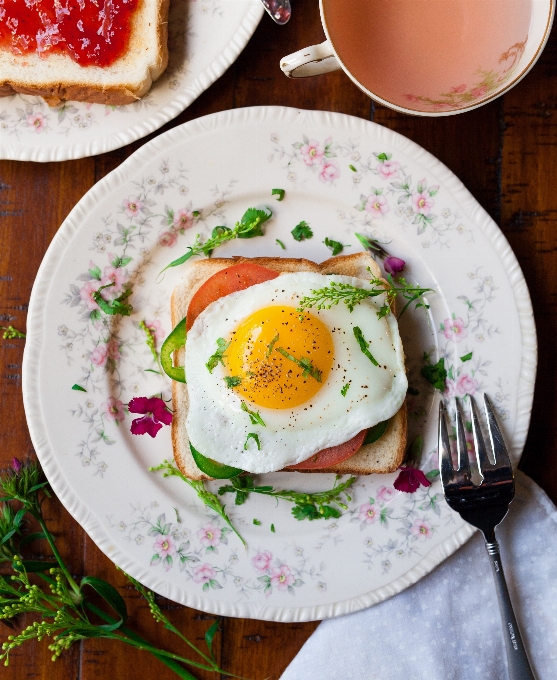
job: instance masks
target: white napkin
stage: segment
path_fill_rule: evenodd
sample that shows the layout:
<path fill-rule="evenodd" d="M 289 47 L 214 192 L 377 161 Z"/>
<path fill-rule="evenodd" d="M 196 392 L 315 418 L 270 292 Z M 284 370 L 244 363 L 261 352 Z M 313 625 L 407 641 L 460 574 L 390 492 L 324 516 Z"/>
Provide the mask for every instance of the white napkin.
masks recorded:
<path fill-rule="evenodd" d="M 323 622 L 303 647 L 282 676 L 283 680 L 507 680 L 507 666 L 502 628 L 490 564 L 483 543 L 483 537 L 477 533 L 470 541 L 430 574 L 405 591 L 364 611 Z M 497 531 L 505 573 L 515 612 L 533 668 L 539 680 L 555 680 L 557 676 L 557 510 L 544 492 L 526 475 L 516 472 L 516 494 L 508 515 Z"/>

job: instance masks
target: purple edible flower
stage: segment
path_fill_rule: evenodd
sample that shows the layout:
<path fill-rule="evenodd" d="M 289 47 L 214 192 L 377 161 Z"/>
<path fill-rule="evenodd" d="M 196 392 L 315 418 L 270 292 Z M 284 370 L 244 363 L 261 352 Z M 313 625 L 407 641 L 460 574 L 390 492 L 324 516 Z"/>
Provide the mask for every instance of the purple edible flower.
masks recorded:
<path fill-rule="evenodd" d="M 400 466 L 401 471 L 393 484 L 394 488 L 400 491 L 408 493 L 413 493 L 422 485 L 425 487 L 429 487 L 432 483 L 421 470 L 410 466 L 406 467 Z"/>
<path fill-rule="evenodd" d="M 20 460 L 16 457 L 13 457 L 12 462 L 12 468 L 16 475 L 20 474 L 20 473 L 22 469 L 22 464 Z"/>
<path fill-rule="evenodd" d="M 155 397 L 150 398 L 144 397 L 135 397 L 129 403 L 128 408 L 130 413 L 145 414 L 140 418 L 134 419 L 131 424 L 130 430 L 132 434 L 136 435 L 149 434 L 153 439 L 164 425 L 169 425 L 172 421 L 172 414 L 167 407 L 165 403 L 161 398 Z"/>
<path fill-rule="evenodd" d="M 389 256 L 384 259 L 384 268 L 386 272 L 392 275 L 396 275 L 404 269 L 405 265 L 405 261 L 397 257 L 393 256 Z"/>

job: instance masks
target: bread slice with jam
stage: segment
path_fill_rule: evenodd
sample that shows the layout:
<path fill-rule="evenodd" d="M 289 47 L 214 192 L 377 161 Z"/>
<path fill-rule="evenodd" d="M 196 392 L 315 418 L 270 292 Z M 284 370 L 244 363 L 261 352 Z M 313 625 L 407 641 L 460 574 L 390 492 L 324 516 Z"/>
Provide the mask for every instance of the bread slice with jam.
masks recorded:
<path fill-rule="evenodd" d="M 171 300 L 171 315 L 173 328 L 186 317 L 190 302 L 197 291 L 211 276 L 224 269 L 243 262 L 253 263 L 281 273 L 306 271 L 325 274 L 334 274 L 355 277 L 368 281 L 372 275 L 378 278 L 382 277 L 380 269 L 369 253 L 361 253 L 331 258 L 320 264 L 304 259 L 272 258 L 214 258 L 196 261 L 190 264 L 180 284 L 174 289 Z M 407 411 L 405 402 L 400 410 L 388 422 L 385 432 L 377 441 L 364 445 L 348 459 L 326 468 L 300 470 L 296 472 L 350 474 L 363 475 L 394 472 L 401 464 L 405 454 L 407 439 Z M 174 415 L 172 425 L 172 441 L 175 462 L 185 477 L 196 480 L 208 480 L 213 478 L 198 469 L 191 452 L 186 428 L 189 400 L 187 384 L 173 381 L 172 386 Z M 185 347 L 175 352 L 175 364 L 183 367 L 185 358 Z"/>
<path fill-rule="evenodd" d="M 20 42 L 12 38 L 6 43 L 9 37 L 4 29 L 3 38 L 0 42 L 0 97 L 18 93 L 42 96 L 52 107 L 64 100 L 72 100 L 109 105 L 122 105 L 131 103 L 143 97 L 166 68 L 168 61 L 167 37 L 169 0 L 139 0 L 138 5 L 120 31 L 109 31 L 97 52 L 102 56 L 102 47 L 121 53 L 108 65 L 99 65 L 89 59 L 84 65 L 72 57 L 68 51 L 61 50 L 67 41 L 47 39 L 47 45 L 44 49 L 44 34 L 57 25 L 48 20 L 46 26 L 37 31 L 38 41 L 34 35 L 22 37 L 27 49 L 19 49 Z M 88 40 L 87 34 L 78 32 L 72 43 L 74 51 L 78 50 L 79 40 Z M 76 13 L 73 19 L 83 30 L 83 21 L 77 19 L 79 10 L 75 2 L 70 11 Z M 14 34 L 17 38 L 17 25 L 22 23 L 11 17 Z M 107 1 L 97 3 L 100 12 L 106 12 Z M 60 15 L 61 20 L 71 21 L 72 15 L 68 18 Z M 6 4 L 1 7 L 10 12 L 10 5 Z M 32 45 L 38 45 L 35 49 L 29 48 L 30 36 Z M 53 48 L 48 47 L 49 41 L 55 43 Z M 113 44 L 118 40 L 122 41 L 119 46 Z M 91 39 L 96 32 L 91 29 Z M 54 35 L 58 36 L 59 32 L 56 28 Z M 61 10 L 56 8 L 56 17 Z M 19 4 L 25 8 L 25 2 Z"/>

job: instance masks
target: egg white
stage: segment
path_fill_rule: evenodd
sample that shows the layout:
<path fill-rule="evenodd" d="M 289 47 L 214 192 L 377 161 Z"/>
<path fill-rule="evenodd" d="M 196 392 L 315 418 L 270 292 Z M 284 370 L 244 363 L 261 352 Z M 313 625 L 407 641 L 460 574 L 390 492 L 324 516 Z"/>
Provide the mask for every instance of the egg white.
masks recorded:
<path fill-rule="evenodd" d="M 239 323 L 253 313 L 265 307 L 282 304 L 296 307 L 302 297 L 311 295 L 312 290 L 326 286 L 333 281 L 364 288 L 370 285 L 362 279 L 297 271 L 229 295 L 210 304 L 196 320 L 187 336 L 185 366 L 189 398 L 189 409 L 186 426 L 189 439 L 200 453 L 221 463 L 255 473 L 272 472 L 303 461 L 323 449 L 344 443 L 364 429 L 386 420 L 396 414 L 404 402 L 408 385 L 404 365 L 404 355 L 397 322 L 392 313 L 378 320 L 377 313 L 386 297 L 369 298 L 357 305 L 351 314 L 343 302 L 327 310 L 308 310 L 327 325 L 332 335 L 335 355 L 332 370 L 319 392 L 307 402 L 293 409 L 262 408 L 248 402 L 225 385 L 224 376 L 229 373 L 220 363 L 210 374 L 205 364 L 215 351 L 217 338 L 229 340 Z M 381 366 L 376 367 L 362 352 L 353 333 L 354 326 L 359 326 L 370 345 L 369 350 Z M 241 410 L 242 400 L 252 410 L 260 413 L 266 427 L 252 424 L 248 413 Z M 248 433 L 258 434 L 261 450 L 251 438 L 245 451 L 244 446 Z M 351 384 L 344 398 L 340 390 L 347 383 Z"/>

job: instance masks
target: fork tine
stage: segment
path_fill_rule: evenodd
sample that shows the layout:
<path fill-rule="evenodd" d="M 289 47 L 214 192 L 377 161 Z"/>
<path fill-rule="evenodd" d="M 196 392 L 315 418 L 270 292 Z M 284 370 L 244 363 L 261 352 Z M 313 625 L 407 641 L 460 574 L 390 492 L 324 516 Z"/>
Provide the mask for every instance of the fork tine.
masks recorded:
<path fill-rule="evenodd" d="M 483 436 L 482 433 L 478 409 L 474 398 L 470 395 L 472 427 L 475 451 L 480 473 L 484 476 L 484 471 L 492 467 L 493 467 L 488 457 Z"/>
<path fill-rule="evenodd" d="M 464 473 L 465 477 L 470 477 L 470 466 L 464 427 L 463 421 L 461 404 L 457 398 L 456 401 L 456 419 L 458 462 L 458 473 Z"/>
<path fill-rule="evenodd" d="M 511 467 L 509 456 L 506 448 L 502 434 L 499 427 L 491 401 L 488 396 L 484 393 L 485 408 L 487 417 L 489 434 L 496 466 L 500 467 L 503 466 Z"/>
<path fill-rule="evenodd" d="M 442 401 L 439 405 L 438 447 L 439 466 L 442 484 L 444 486 L 450 482 L 454 471 L 452 462 L 450 442 L 446 424 L 446 410 Z"/>

